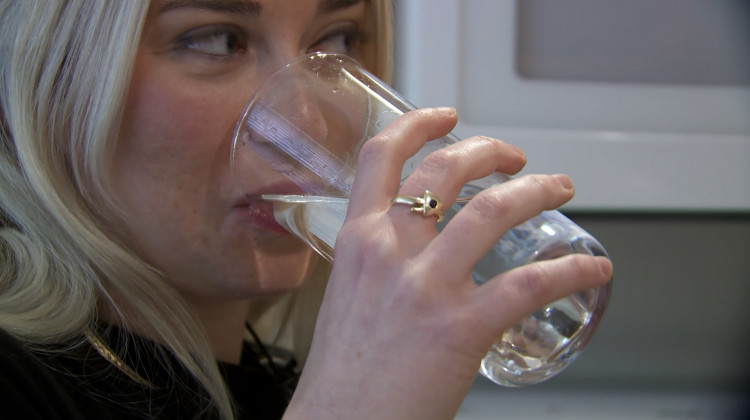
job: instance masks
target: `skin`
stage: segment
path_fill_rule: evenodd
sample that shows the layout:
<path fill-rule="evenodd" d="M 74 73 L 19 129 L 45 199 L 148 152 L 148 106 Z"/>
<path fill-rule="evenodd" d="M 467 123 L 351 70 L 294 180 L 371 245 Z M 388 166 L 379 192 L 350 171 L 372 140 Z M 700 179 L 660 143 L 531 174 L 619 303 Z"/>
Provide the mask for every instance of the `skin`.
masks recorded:
<path fill-rule="evenodd" d="M 421 196 L 427 188 L 450 204 L 466 181 L 497 171 L 514 174 L 525 165 L 525 156 L 518 148 L 493 138 L 473 137 L 429 156 L 401 187 L 399 178 L 404 161 L 427 141 L 450 132 L 458 119 L 454 109 L 438 108 L 407 113 L 366 144 L 362 150 L 347 219 L 338 240 L 334 265 L 307 364 L 285 419 L 376 418 L 380 419 L 453 418 L 475 377 L 481 357 L 500 333 L 541 305 L 576 291 L 602 284 L 611 278 L 612 265 L 604 258 L 573 256 L 515 269 L 478 288 L 471 280 L 471 267 L 506 230 L 546 209 L 556 208 L 572 198 L 574 190 L 567 175 L 524 176 L 482 192 L 438 234 L 434 218 L 417 217 L 402 205 L 392 207 L 390 201 L 397 193 Z M 253 196 L 284 185 L 282 180 L 258 166 L 257 176 L 245 182 L 250 194 L 235 187 L 229 168 L 229 147 L 234 126 L 250 96 L 272 71 L 299 55 L 312 50 L 345 52 L 358 57 L 357 43 L 341 37 L 341 29 L 354 32 L 365 23 L 365 3 L 358 2 L 322 12 L 315 0 L 239 2 L 243 10 L 216 10 L 187 2 L 156 1 L 151 5 L 137 58 L 112 172 L 117 197 L 128 217 L 125 224 L 133 245 L 148 262 L 162 271 L 184 296 L 203 323 L 218 359 L 237 363 L 249 299 L 293 290 L 301 284 L 315 260 L 312 252 L 270 222 L 269 209 Z M 248 35 L 240 42 L 228 42 L 231 31 Z"/>
<path fill-rule="evenodd" d="M 472 266 L 508 229 L 546 209 L 557 208 L 574 196 L 573 184 L 566 175 L 526 175 L 481 192 L 438 234 L 434 220 L 416 218 L 406 206 L 391 207 L 390 201 L 396 193 L 418 195 L 428 188 L 451 203 L 465 182 L 496 170 L 514 174 L 526 163 L 521 150 L 497 140 L 476 136 L 427 157 L 402 187 L 398 187 L 402 163 L 427 140 L 446 134 L 455 125 L 457 117 L 454 109 L 423 109 L 403 116 L 366 144 L 362 150 L 346 223 L 338 238 L 334 265 L 305 370 L 285 418 L 453 419 L 473 382 L 482 357 L 501 333 L 542 305 L 577 291 L 604 284 L 612 277 L 612 265 L 606 258 L 575 255 L 514 269 L 479 287 L 471 279 Z"/>
<path fill-rule="evenodd" d="M 130 88 L 112 176 L 119 201 L 128 217 L 126 224 L 134 246 L 147 261 L 162 271 L 175 284 L 202 319 L 220 360 L 237 361 L 250 296 L 269 295 L 291 290 L 301 284 L 315 260 L 312 252 L 274 223 L 269 204 L 261 202 L 256 195 L 284 188 L 283 180 L 269 171 L 249 175 L 242 191 L 236 187 L 228 166 L 233 129 L 247 102 L 264 79 L 288 61 L 308 51 L 321 50 L 356 54 L 356 50 L 346 47 L 365 21 L 364 1 L 320 12 L 317 1 L 268 1 L 260 3 L 238 2 L 241 8 L 212 9 L 209 4 L 195 6 L 196 2 L 173 2 L 153 1 L 146 21 Z M 248 203 L 246 193 L 255 194 Z"/>

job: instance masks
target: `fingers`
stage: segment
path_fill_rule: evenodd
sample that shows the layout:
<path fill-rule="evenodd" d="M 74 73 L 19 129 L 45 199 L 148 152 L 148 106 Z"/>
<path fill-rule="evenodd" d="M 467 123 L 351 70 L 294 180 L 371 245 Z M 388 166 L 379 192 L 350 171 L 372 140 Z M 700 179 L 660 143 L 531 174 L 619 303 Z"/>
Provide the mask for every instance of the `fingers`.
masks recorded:
<path fill-rule="evenodd" d="M 529 315 L 542 306 L 576 292 L 600 286 L 611 280 L 613 267 L 610 260 L 604 257 L 596 257 L 585 255 L 575 254 L 552 260 L 538 262 L 515 269 L 501 275 L 474 290 L 475 308 L 482 312 L 478 319 L 492 320 L 492 327 L 496 336 L 525 316 Z"/>
<path fill-rule="evenodd" d="M 398 190 L 404 163 L 430 140 L 447 134 L 456 124 L 456 114 L 453 108 L 437 108 L 413 111 L 401 116 L 363 146 L 359 156 L 357 175 L 352 191 L 349 212 L 350 217 L 388 210 L 391 223 L 399 243 L 409 242 L 411 251 L 422 252 L 437 265 L 448 266 L 447 278 L 464 279 L 477 261 L 511 228 L 547 210 L 557 208 L 573 197 L 574 189 L 569 178 L 564 175 L 528 175 L 482 191 L 451 220 L 438 236 L 434 217 L 424 217 L 414 212 L 408 203 L 391 206 L 391 201 L 398 193 L 419 197 L 427 190 L 433 191 L 448 208 L 466 182 L 497 172 L 512 174 L 523 168 L 527 158 L 519 148 L 498 140 L 477 136 L 445 147 L 427 155 Z M 459 262 L 445 265 L 444 255 L 460 255 Z"/>
<path fill-rule="evenodd" d="M 420 195 L 427 189 L 436 193 L 441 197 L 451 201 L 467 181 L 481 178 L 495 172 L 511 175 L 516 173 L 522 169 L 526 162 L 526 156 L 520 148 L 502 141 L 482 136 L 475 136 L 451 145 L 432 153 L 424 158 L 419 166 L 402 185 L 401 192 L 410 195 Z"/>
<path fill-rule="evenodd" d="M 403 115 L 390 124 L 376 136 L 366 142 L 359 153 L 357 173 L 352 189 L 349 214 L 356 215 L 376 209 L 385 209 L 390 205 L 390 201 L 398 192 L 403 165 L 409 157 L 415 154 L 427 141 L 447 135 L 454 127 L 457 121 L 455 108 L 431 108 L 413 111 Z"/>
<path fill-rule="evenodd" d="M 459 263 L 453 264 L 446 268 L 451 272 L 445 274 L 460 276 L 470 272 L 474 265 L 508 230 L 537 215 L 543 211 L 557 208 L 572 198 L 574 194 L 574 186 L 567 175 L 526 175 L 485 190 L 478 194 L 445 226 L 440 234 L 428 245 L 425 254 L 435 259 L 436 264 L 442 255 L 455 255 L 459 252 L 464 258 Z"/>

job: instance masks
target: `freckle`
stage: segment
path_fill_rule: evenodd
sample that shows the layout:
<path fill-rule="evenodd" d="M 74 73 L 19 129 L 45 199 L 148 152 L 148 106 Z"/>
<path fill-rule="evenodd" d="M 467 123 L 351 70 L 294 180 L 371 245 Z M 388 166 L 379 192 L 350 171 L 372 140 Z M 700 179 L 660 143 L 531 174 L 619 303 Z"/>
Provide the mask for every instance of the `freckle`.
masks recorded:
<path fill-rule="evenodd" d="M 361 351 L 357 351 L 356 354 L 357 359 L 361 359 L 363 355 Z"/>

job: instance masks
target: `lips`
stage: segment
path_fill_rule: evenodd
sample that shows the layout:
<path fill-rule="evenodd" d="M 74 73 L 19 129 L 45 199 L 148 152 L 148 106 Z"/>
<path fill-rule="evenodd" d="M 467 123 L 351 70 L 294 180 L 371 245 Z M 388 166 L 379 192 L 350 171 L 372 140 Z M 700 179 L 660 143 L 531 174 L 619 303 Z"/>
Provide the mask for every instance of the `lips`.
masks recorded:
<path fill-rule="evenodd" d="M 260 195 L 269 193 L 276 194 L 302 194 L 302 191 L 294 184 L 285 182 L 266 186 L 243 197 L 232 207 L 239 212 L 243 221 L 256 227 L 263 230 L 279 234 L 289 235 L 290 233 L 276 221 L 273 209 L 274 203 L 263 199 Z"/>
<path fill-rule="evenodd" d="M 253 225 L 262 229 L 276 233 L 283 234 L 288 234 L 290 233 L 275 220 L 273 209 L 273 203 L 263 200 L 259 195 L 247 197 L 246 204 L 243 206 L 239 206 L 239 210 L 242 211 L 242 216 L 244 220 Z"/>

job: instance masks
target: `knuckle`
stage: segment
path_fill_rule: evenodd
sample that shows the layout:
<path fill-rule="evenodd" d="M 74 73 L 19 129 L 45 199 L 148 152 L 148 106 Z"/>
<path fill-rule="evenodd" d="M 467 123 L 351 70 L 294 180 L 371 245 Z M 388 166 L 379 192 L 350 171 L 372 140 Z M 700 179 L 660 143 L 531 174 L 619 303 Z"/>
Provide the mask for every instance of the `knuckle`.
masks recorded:
<path fill-rule="evenodd" d="M 485 144 L 489 146 L 494 154 L 503 156 L 517 166 L 519 170 L 527 163 L 527 156 L 523 150 L 509 143 L 502 140 L 482 135 L 477 135 L 473 139 L 481 144 Z"/>
<path fill-rule="evenodd" d="M 365 142 L 360 150 L 358 158 L 358 164 L 365 164 L 374 161 L 388 155 L 390 149 L 389 145 L 393 143 L 393 139 L 391 135 L 387 133 L 381 133 Z"/>
<path fill-rule="evenodd" d="M 574 270 L 578 275 L 577 277 L 586 279 L 599 277 L 602 273 L 597 264 L 591 264 L 591 258 L 588 256 L 580 254 L 573 254 L 568 257 L 572 260 L 572 265 Z"/>
<path fill-rule="evenodd" d="M 396 119 L 396 126 L 406 126 L 423 127 L 427 126 L 433 122 L 434 118 L 434 113 L 429 109 L 421 108 L 423 109 L 418 109 L 407 112 Z"/>
<path fill-rule="evenodd" d="M 338 235 L 336 242 L 335 253 L 343 252 L 351 256 L 355 254 L 360 261 L 363 267 L 372 267 L 383 266 L 385 262 L 389 261 L 389 256 L 393 253 L 394 247 L 391 241 L 389 241 L 387 236 L 382 235 L 380 236 L 374 235 L 372 230 L 359 223 L 345 223 Z"/>
<path fill-rule="evenodd" d="M 514 146 L 511 146 L 507 143 L 501 140 L 486 136 L 482 135 L 478 135 L 471 138 L 477 142 L 481 145 L 486 145 L 495 151 L 502 154 L 508 154 L 510 150 Z"/>
<path fill-rule="evenodd" d="M 447 149 L 441 149 L 432 153 L 431 153 L 422 160 L 421 165 L 423 168 L 430 172 L 440 172 L 438 171 L 449 172 L 456 168 L 457 158 L 456 153 Z"/>
<path fill-rule="evenodd" d="M 535 301 L 543 299 L 547 294 L 549 290 L 549 279 L 552 277 L 549 268 L 548 264 L 531 264 L 524 269 L 524 274 L 521 278 L 518 286 L 522 294 Z"/>
<path fill-rule="evenodd" d="M 559 185 L 550 176 L 546 175 L 533 174 L 531 175 L 526 175 L 522 177 L 524 182 L 531 188 L 544 195 L 552 195 L 556 193 Z"/>
<path fill-rule="evenodd" d="M 541 261 L 527 265 L 521 270 L 522 274 L 517 283 L 518 293 L 533 301 L 545 303 L 573 292 L 588 283 L 590 279 L 598 278 L 601 274 L 595 264 L 591 264 L 591 260 L 588 256 L 580 254 L 572 254 L 553 260 Z"/>
<path fill-rule="evenodd" d="M 512 200 L 509 200 L 506 194 L 502 191 L 496 189 L 492 190 L 486 190 L 474 197 L 471 201 L 471 207 L 479 214 L 492 217 L 506 214 L 511 211 L 512 204 Z"/>
<path fill-rule="evenodd" d="M 471 141 L 475 142 L 480 145 L 486 145 L 494 149 L 503 149 L 504 142 L 500 140 L 483 135 L 475 135 L 464 141 Z"/>
<path fill-rule="evenodd" d="M 379 271 L 387 269 L 390 265 L 389 262 L 391 261 L 390 257 L 390 248 L 383 242 L 370 240 L 362 243 L 360 249 L 360 254 L 361 268 L 362 272 Z"/>

